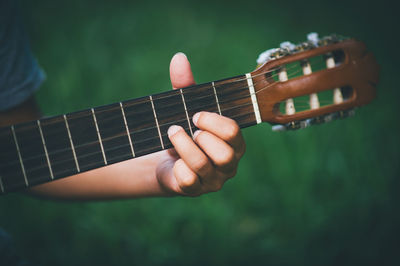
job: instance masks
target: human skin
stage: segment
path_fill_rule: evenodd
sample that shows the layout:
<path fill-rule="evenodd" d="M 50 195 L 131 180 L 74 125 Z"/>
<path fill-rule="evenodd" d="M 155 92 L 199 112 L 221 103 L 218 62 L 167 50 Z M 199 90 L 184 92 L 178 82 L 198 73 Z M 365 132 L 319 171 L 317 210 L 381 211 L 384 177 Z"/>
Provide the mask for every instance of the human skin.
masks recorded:
<path fill-rule="evenodd" d="M 236 174 L 239 161 L 245 151 L 245 144 L 239 127 L 235 121 L 215 113 L 199 112 L 193 116 L 193 122 L 201 130 L 195 131 L 193 139 L 179 126 L 171 126 L 168 130 L 168 136 L 174 148 L 107 166 L 30 188 L 27 193 L 41 197 L 56 199 L 81 200 L 94 200 L 128 198 L 167 196 L 197 196 L 206 193 L 220 190 L 225 182 Z M 170 76 L 173 89 L 178 89 L 195 84 L 189 61 L 183 53 L 177 53 L 172 59 L 170 65 Z M 0 125 L 10 124 L 40 118 L 40 113 L 33 99 L 7 112 L 0 113 Z"/>

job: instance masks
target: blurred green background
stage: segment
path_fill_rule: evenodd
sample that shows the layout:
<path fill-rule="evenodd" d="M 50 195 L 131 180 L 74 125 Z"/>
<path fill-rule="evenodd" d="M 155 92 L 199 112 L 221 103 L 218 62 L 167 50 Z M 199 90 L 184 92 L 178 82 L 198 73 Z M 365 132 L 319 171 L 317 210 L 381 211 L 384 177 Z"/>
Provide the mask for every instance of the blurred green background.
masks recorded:
<path fill-rule="evenodd" d="M 255 67 L 255 60 L 259 53 L 286 40 L 302 42 L 308 32 L 315 31 L 323 35 L 337 33 L 362 39 L 375 54 L 381 67 L 381 79 L 376 100 L 371 104 L 357 110 L 356 117 L 295 132 L 275 133 L 265 124 L 244 130 L 248 149 L 241 163 L 237 176 L 226 184 L 222 191 L 195 198 L 162 198 L 88 203 L 47 201 L 16 194 L 0 197 L 0 226 L 12 234 L 21 255 L 37 265 L 355 265 L 399 265 L 400 234 L 399 195 L 399 122 L 398 115 L 399 87 L 397 83 L 398 59 L 397 7 L 389 1 L 295 1 L 200 1 L 93 1 L 85 0 L 59 1 L 41 0 L 33 1 L 23 0 L 21 4 L 33 51 L 47 74 L 47 80 L 36 96 L 45 115 L 54 115 L 159 92 L 170 89 L 168 69 L 170 59 L 178 50 L 188 54 L 197 83 L 206 82 L 249 72 Z"/>

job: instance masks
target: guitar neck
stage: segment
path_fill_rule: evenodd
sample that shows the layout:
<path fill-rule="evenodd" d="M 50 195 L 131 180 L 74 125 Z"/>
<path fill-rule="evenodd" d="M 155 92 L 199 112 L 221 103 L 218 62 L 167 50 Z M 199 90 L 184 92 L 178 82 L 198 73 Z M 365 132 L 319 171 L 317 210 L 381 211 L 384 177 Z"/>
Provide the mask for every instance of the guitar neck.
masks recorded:
<path fill-rule="evenodd" d="M 197 129 L 192 121 L 193 115 L 200 111 L 214 112 L 234 119 L 241 128 L 247 127 L 261 122 L 261 120 L 251 75 L 247 74 L 232 78 L 226 79 L 144 97 L 81 111 L 1 128 L 0 129 L 0 193 L 5 193 L 40 184 L 97 168 L 159 151 L 173 147 L 167 136 L 167 129 L 172 125 L 180 125 L 191 136 Z"/>

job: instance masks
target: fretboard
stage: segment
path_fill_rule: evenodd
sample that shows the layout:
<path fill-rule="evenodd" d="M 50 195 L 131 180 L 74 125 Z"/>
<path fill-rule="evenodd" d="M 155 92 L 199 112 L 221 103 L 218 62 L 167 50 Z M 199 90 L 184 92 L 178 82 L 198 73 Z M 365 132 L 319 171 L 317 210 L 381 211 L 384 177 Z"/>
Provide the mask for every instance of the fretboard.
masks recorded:
<path fill-rule="evenodd" d="M 167 135 L 168 128 L 172 125 L 181 125 L 188 134 L 192 135 L 197 129 L 192 121 L 193 115 L 200 111 L 214 112 L 234 119 L 242 129 L 260 122 L 257 103 L 251 76 L 245 75 L 189 87 L 81 111 L 0 128 L 0 193 L 5 193 L 47 182 L 155 152 L 170 148 L 172 145 Z"/>

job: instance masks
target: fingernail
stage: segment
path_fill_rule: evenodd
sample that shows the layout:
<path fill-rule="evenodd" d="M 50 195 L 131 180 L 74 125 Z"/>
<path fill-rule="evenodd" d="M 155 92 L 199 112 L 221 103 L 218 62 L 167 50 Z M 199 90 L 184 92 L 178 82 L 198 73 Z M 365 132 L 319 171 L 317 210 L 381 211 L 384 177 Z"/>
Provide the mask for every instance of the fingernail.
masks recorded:
<path fill-rule="evenodd" d="M 183 52 L 179 52 L 175 54 L 174 57 L 176 56 L 180 56 L 183 55 L 186 59 L 187 57 Z"/>
<path fill-rule="evenodd" d="M 167 132 L 169 138 L 171 137 L 179 131 L 182 130 L 182 127 L 176 125 L 172 125 L 171 128 L 170 126 Z"/>
<path fill-rule="evenodd" d="M 196 113 L 193 117 L 193 119 L 192 119 L 194 124 L 197 126 L 197 123 L 200 116 L 201 112 Z"/>
<path fill-rule="evenodd" d="M 193 139 L 194 141 L 197 137 L 202 131 L 203 130 L 196 130 L 193 135 Z"/>

